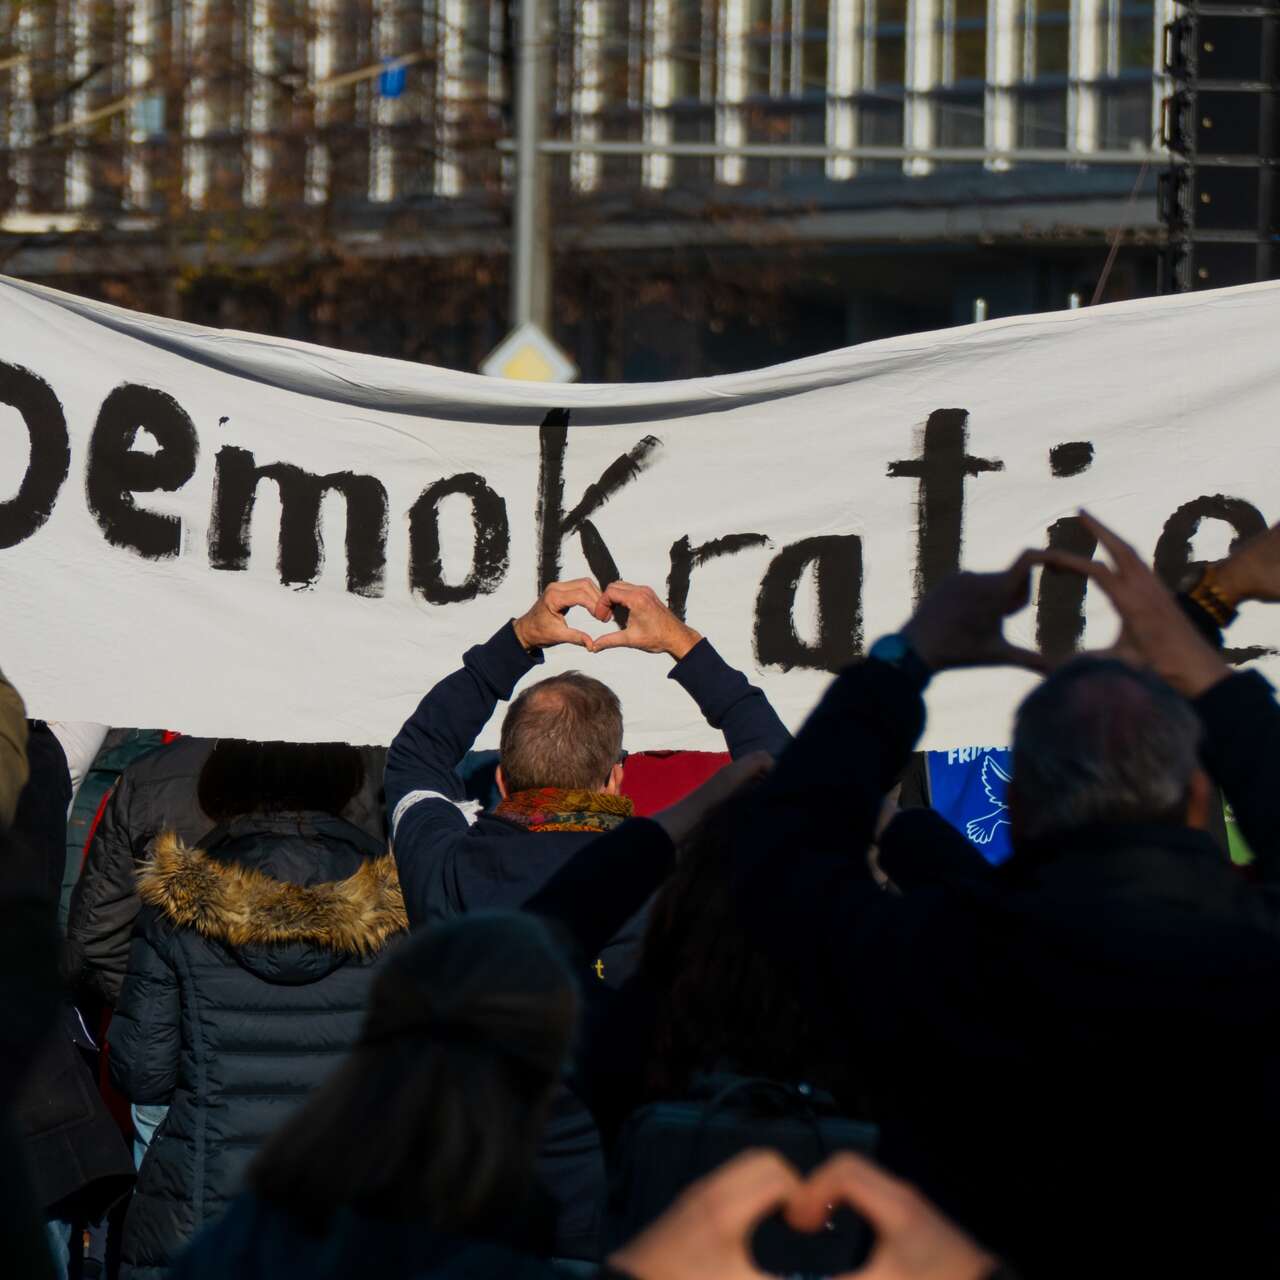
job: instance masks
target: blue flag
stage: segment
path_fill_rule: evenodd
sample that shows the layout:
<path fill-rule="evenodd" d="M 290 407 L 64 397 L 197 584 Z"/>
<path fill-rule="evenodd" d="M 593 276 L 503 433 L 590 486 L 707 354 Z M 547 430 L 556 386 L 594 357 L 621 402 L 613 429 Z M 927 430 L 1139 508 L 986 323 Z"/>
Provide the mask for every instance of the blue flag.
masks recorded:
<path fill-rule="evenodd" d="M 968 838 L 988 862 L 998 864 L 1008 858 L 1012 851 L 1009 820 L 1008 791 L 1011 775 L 1011 752 L 1006 748 L 971 747 L 926 753 L 932 807 Z"/>
<path fill-rule="evenodd" d="M 378 89 L 381 97 L 392 99 L 400 97 L 404 92 L 406 85 L 406 67 L 388 58 L 385 68 L 378 76 Z"/>

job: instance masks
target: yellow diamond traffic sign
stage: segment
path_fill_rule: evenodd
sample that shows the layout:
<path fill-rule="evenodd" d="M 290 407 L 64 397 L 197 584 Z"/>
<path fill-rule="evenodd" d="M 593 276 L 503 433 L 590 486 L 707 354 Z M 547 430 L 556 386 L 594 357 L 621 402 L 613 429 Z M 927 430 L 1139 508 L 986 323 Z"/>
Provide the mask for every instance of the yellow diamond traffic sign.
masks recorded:
<path fill-rule="evenodd" d="M 527 322 L 514 329 L 482 363 L 479 371 L 486 376 L 541 382 L 569 382 L 576 379 L 578 371 L 574 363 L 540 327 L 532 322 Z"/>

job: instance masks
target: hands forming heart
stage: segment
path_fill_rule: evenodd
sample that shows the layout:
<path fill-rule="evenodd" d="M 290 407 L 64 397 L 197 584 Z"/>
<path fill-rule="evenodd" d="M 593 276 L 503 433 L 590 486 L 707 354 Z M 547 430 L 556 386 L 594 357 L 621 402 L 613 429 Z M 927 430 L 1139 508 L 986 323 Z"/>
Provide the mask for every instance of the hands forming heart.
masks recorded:
<path fill-rule="evenodd" d="M 1080 574 L 1099 584 L 1119 616 L 1122 629 L 1114 644 L 1096 654 L 1147 667 L 1188 698 L 1195 698 L 1231 673 L 1222 656 L 1192 626 L 1170 590 L 1132 546 L 1087 512 L 1081 511 L 1080 520 L 1110 557 L 1112 565 L 1063 552 L 1045 552 L 1048 567 Z M 1248 581 L 1254 591 L 1270 591 L 1264 571 L 1254 565 L 1269 565 L 1280 547 L 1280 540 L 1272 530 L 1226 562 L 1239 577 L 1233 581 Z"/>
<path fill-rule="evenodd" d="M 690 1188 L 663 1217 L 609 1259 L 611 1265 L 637 1280 L 762 1280 L 763 1276 L 751 1256 L 751 1239 L 759 1223 L 778 1210 L 796 1231 L 815 1232 L 823 1228 L 835 1207 L 847 1205 L 869 1222 L 878 1239 L 866 1264 L 836 1280 L 981 1280 L 995 1271 L 998 1262 L 938 1212 L 910 1186 L 853 1153 L 838 1154 L 805 1178 L 774 1152 L 746 1152 Z"/>
<path fill-rule="evenodd" d="M 593 580 L 585 578 L 549 584 L 534 605 L 512 624 L 523 647 L 528 650 L 546 648 L 561 644 L 575 644 L 595 654 L 611 648 L 629 648 L 651 653 L 665 653 L 680 661 L 701 639 L 701 634 L 680 620 L 650 587 L 615 581 L 602 591 Z M 625 625 L 619 630 L 596 638 L 569 625 L 565 617 L 573 608 L 583 608 L 599 622 L 608 622 L 617 608 L 628 611 Z"/>

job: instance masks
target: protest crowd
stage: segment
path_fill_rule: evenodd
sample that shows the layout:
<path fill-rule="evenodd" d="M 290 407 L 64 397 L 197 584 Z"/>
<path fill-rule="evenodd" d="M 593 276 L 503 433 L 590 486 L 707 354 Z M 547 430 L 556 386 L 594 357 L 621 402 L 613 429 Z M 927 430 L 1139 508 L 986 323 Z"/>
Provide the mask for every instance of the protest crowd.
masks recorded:
<path fill-rule="evenodd" d="M 1005 572 L 954 574 L 832 683 L 793 739 L 763 694 L 646 586 L 558 581 L 426 694 L 388 749 L 188 738 L 27 720 L 20 691 L 0 683 L 0 851 L 3 858 L 0 1275 L 160 1280 L 594 1276 L 648 1280 L 794 1275 L 904 1280 L 1269 1275 L 1279 1256 L 1280 1022 L 1280 706 L 1262 676 L 1230 666 L 1222 634 L 1244 602 L 1280 602 L 1280 525 L 1193 572 L 1179 595 L 1100 521 L 1081 515 L 1107 558 L 1028 550 Z M 901 783 L 924 727 L 926 685 L 972 665 L 1028 668 L 1043 675 L 1012 725 L 1011 857 L 994 867 L 934 809 L 900 804 Z M 646 817 L 627 794 L 622 705 L 607 684 L 584 672 L 535 679 L 545 650 L 564 644 L 593 656 L 619 646 L 652 654 L 723 738 L 732 763 Z M 1004 620 L 1028 603 L 1035 573 L 1081 576 L 1108 597 L 1122 624 L 1114 647 L 1054 663 L 1005 639 Z M 1207 831 L 1214 787 L 1228 799 L 1256 860 L 1237 868 Z M 506 702 L 496 765 L 472 751 L 481 729 Z M 79 852 L 62 902 L 68 844 Z"/>

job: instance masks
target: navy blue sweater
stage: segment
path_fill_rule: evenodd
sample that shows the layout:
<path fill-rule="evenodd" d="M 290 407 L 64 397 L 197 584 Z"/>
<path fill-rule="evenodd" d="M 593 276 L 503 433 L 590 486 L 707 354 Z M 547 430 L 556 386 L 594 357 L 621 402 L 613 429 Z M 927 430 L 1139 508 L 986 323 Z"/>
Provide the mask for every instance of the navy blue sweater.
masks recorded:
<path fill-rule="evenodd" d="M 462 668 L 438 683 L 424 698 L 391 745 L 386 763 L 385 790 L 400 880 L 411 925 L 416 927 L 476 910 L 522 907 L 576 851 L 597 837 L 592 833 L 532 833 L 491 815 L 473 813 L 457 769 L 499 703 L 511 698 L 519 682 L 543 662 L 541 652 L 525 652 L 508 623 L 487 642 L 467 650 Z M 761 690 L 725 662 L 707 639 L 701 640 L 668 674 L 692 696 L 710 725 L 723 731 L 729 753 L 736 758 L 761 748 L 779 755 L 791 738 Z M 602 950 L 605 980 L 616 985 L 634 969 L 640 924 L 637 915 Z"/>

